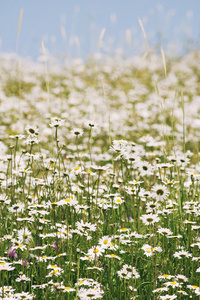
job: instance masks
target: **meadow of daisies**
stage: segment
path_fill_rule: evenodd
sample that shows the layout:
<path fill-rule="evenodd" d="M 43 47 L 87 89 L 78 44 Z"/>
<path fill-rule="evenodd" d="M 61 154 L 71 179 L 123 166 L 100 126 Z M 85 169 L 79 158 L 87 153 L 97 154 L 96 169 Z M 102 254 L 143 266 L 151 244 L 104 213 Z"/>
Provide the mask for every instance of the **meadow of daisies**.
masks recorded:
<path fill-rule="evenodd" d="M 200 212 L 199 191 L 200 169 L 199 159 L 200 119 L 200 52 L 191 52 L 175 59 L 165 59 L 160 53 L 134 57 L 126 59 L 120 56 L 103 57 L 99 54 L 92 57 L 86 62 L 76 59 L 59 64 L 53 59 L 42 56 L 39 64 L 17 58 L 12 55 L 3 55 L 0 59 L 0 209 L 0 299 L 105 299 L 109 300 L 142 299 L 199 299 L 200 291 Z"/>

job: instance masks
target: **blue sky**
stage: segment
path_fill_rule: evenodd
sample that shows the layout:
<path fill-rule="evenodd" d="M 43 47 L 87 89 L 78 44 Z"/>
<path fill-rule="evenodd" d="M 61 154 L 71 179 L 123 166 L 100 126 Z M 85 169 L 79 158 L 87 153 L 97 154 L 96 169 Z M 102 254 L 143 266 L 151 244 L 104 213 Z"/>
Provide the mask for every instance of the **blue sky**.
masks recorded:
<path fill-rule="evenodd" d="M 85 57 L 96 51 L 100 34 L 102 29 L 106 29 L 103 39 L 101 51 L 105 53 L 111 53 L 120 48 L 124 49 L 125 54 L 130 55 L 140 52 L 144 49 L 144 40 L 138 19 L 141 19 L 147 35 L 148 41 L 150 45 L 162 44 L 165 51 L 184 51 L 189 47 L 196 46 L 195 42 L 199 40 L 200 34 L 200 0 L 162 0 L 84 0 L 0 0 L 0 47 L 1 52 L 16 52 L 17 32 L 20 10 L 23 9 L 23 15 L 18 46 L 18 54 L 35 59 L 41 54 L 41 38 L 44 42 L 45 47 L 52 54 L 58 56 L 66 54 L 70 57 L 74 57 L 78 56 Z M 131 43 L 127 46 L 127 31 L 131 37 Z"/>

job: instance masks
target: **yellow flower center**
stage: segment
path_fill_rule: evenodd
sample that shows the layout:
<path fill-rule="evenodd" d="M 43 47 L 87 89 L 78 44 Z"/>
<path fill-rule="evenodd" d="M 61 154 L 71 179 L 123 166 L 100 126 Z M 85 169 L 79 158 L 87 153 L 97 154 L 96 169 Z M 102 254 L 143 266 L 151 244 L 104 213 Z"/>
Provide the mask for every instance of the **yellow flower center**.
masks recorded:
<path fill-rule="evenodd" d="M 95 249 L 94 248 L 93 253 L 98 253 L 99 251 L 99 249 Z"/>
<path fill-rule="evenodd" d="M 118 256 L 114 254 L 110 254 L 110 257 L 116 257 Z"/>

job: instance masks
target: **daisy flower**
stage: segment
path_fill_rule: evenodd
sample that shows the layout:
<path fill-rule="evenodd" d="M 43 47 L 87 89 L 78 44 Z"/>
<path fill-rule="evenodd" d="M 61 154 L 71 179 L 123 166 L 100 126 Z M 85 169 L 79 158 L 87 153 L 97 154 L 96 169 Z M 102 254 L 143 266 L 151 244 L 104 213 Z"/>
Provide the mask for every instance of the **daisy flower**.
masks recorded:
<path fill-rule="evenodd" d="M 165 200 L 165 198 L 166 200 L 169 194 L 169 192 L 166 186 L 158 184 L 156 184 L 152 189 L 152 195 L 150 195 L 158 201 L 162 201 L 161 202 Z"/>
<path fill-rule="evenodd" d="M 73 128 L 75 129 L 71 130 L 71 133 L 76 136 L 76 137 L 84 135 L 83 134 L 83 130 L 79 128 Z"/>
<path fill-rule="evenodd" d="M 79 223 L 79 221 L 76 222 L 77 229 L 81 231 L 87 231 L 85 230 L 92 231 L 96 231 L 96 225 L 89 222 L 84 223 L 82 219 Z"/>
<path fill-rule="evenodd" d="M 144 175 L 148 176 L 153 175 L 153 168 L 151 164 L 149 162 L 145 161 L 146 162 L 141 161 L 139 162 L 138 163 L 138 169 L 139 171 L 141 176 L 146 176 Z"/>
<path fill-rule="evenodd" d="M 122 204 L 124 201 L 121 197 L 116 196 L 115 198 L 114 196 L 114 203 L 118 205 Z"/>
<path fill-rule="evenodd" d="M 172 300 L 177 298 L 177 296 L 175 295 L 168 295 L 168 294 L 164 296 L 160 296 L 160 299 L 163 300 Z"/>
<path fill-rule="evenodd" d="M 111 243 L 112 240 L 111 237 L 107 236 L 103 236 L 99 241 L 99 244 L 102 248 L 106 248 L 104 249 L 108 248 Z"/>
<path fill-rule="evenodd" d="M 87 120 L 86 122 L 85 120 L 85 125 L 91 129 L 92 128 L 97 127 L 97 123 L 95 121 L 91 120 Z"/>
<path fill-rule="evenodd" d="M 145 255 L 148 257 L 152 256 L 155 251 L 160 252 L 162 252 L 162 248 L 160 247 L 154 247 L 154 248 L 147 244 L 144 244 L 141 249 L 143 250 Z"/>
<path fill-rule="evenodd" d="M 183 282 L 187 282 L 188 280 L 189 279 L 185 276 L 181 274 L 179 274 L 175 276 L 175 279 L 180 281 Z"/>
<path fill-rule="evenodd" d="M 2 261 L 0 263 L 0 272 L 3 271 L 10 271 L 15 269 L 15 267 L 12 267 L 12 263 L 9 263 Z"/>
<path fill-rule="evenodd" d="M 163 275 L 158 276 L 158 279 L 162 280 L 163 279 L 169 279 L 169 280 L 175 277 L 172 275 L 167 274 L 163 274 Z"/>
<path fill-rule="evenodd" d="M 177 287 L 181 287 L 181 283 L 179 283 L 175 281 L 173 281 L 164 283 L 167 287 L 171 286 L 173 288 Z"/>
<path fill-rule="evenodd" d="M 200 295 L 200 288 L 198 287 L 195 291 L 196 296 L 197 295 Z"/>
<path fill-rule="evenodd" d="M 21 243 L 25 242 L 27 245 L 31 239 L 32 240 L 31 230 L 30 232 L 29 230 L 26 226 L 25 228 L 19 230 L 17 235 L 18 235 L 19 242 Z"/>
<path fill-rule="evenodd" d="M 182 250 L 178 252 L 176 252 L 172 255 L 176 258 L 181 259 L 185 257 L 187 258 L 192 257 L 192 254 L 187 251 L 183 250 Z"/>
<path fill-rule="evenodd" d="M 70 292 L 77 291 L 75 289 L 67 286 L 68 287 L 64 287 L 63 292 Z"/>
<path fill-rule="evenodd" d="M 200 272 L 200 266 L 196 271 L 196 272 Z"/>
<path fill-rule="evenodd" d="M 96 270 L 100 271 L 100 272 L 104 270 L 105 269 L 95 266 L 91 267 L 87 267 L 88 270 Z"/>
<path fill-rule="evenodd" d="M 169 229 L 167 228 L 160 228 L 156 231 L 159 233 L 164 236 L 171 235 L 174 233 Z"/>
<path fill-rule="evenodd" d="M 24 292 L 24 291 L 21 293 L 16 293 L 15 295 L 16 299 L 28 299 L 26 300 L 30 299 L 33 299 L 35 297 L 28 292 Z"/>
<path fill-rule="evenodd" d="M 25 129 L 28 134 L 32 136 L 34 135 L 38 135 L 39 132 L 37 127 L 34 125 L 27 125 Z"/>
<path fill-rule="evenodd" d="M 20 282 L 23 281 L 21 282 L 30 281 L 32 280 L 24 274 L 20 275 L 16 280 L 16 282 Z"/>
<path fill-rule="evenodd" d="M 51 117 L 51 123 L 48 125 L 51 127 L 59 127 L 63 125 L 64 124 L 64 120 L 61 119 L 57 117 L 53 117 L 52 119 Z"/>
<path fill-rule="evenodd" d="M 158 288 L 153 290 L 152 292 L 155 293 L 159 293 L 164 291 L 168 291 L 168 288 L 166 287 L 160 287 Z"/>
<path fill-rule="evenodd" d="M 95 258 L 101 256 L 102 254 L 105 250 L 105 249 L 99 246 L 93 246 L 90 250 L 89 248 L 87 255 Z"/>
<path fill-rule="evenodd" d="M 115 258 L 119 260 L 120 260 L 122 259 L 118 256 L 114 254 L 109 254 L 104 256 L 110 258 Z"/>
<path fill-rule="evenodd" d="M 118 276 L 122 278 L 128 279 L 135 278 L 139 278 L 140 276 L 138 272 L 136 271 L 135 267 L 133 267 L 130 265 L 125 264 L 120 271 L 117 271 Z"/>
<path fill-rule="evenodd" d="M 155 222 L 159 222 L 160 219 L 157 214 L 149 214 L 145 215 L 142 215 L 140 218 L 145 225 L 151 225 L 157 223 Z"/>
<path fill-rule="evenodd" d="M 85 300 L 98 299 L 103 297 L 104 292 L 98 288 L 88 288 L 90 289 L 81 288 L 78 292 L 78 296 L 80 299 L 81 300 Z"/>
<path fill-rule="evenodd" d="M 188 295 L 188 293 L 182 290 L 180 290 L 176 292 L 179 293 L 183 295 Z"/>

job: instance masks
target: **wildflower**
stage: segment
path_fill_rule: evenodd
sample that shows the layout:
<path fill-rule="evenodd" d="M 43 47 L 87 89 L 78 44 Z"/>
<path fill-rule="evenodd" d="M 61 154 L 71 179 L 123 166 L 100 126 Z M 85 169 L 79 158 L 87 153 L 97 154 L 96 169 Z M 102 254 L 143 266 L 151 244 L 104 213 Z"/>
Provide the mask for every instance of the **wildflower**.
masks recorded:
<path fill-rule="evenodd" d="M 16 252 L 16 249 L 13 249 L 13 245 L 11 245 L 8 251 L 8 255 L 10 258 L 14 257 L 12 258 L 17 258 L 18 256 Z"/>
<path fill-rule="evenodd" d="M 198 230 L 200 227 L 200 226 L 198 226 L 192 225 L 191 228 L 191 230 Z"/>
<path fill-rule="evenodd" d="M 97 267 L 98 266 L 95 266 L 91 267 L 87 267 L 88 270 L 94 270 L 103 271 L 103 268 Z"/>
<path fill-rule="evenodd" d="M 10 266 L 13 264 L 9 263 L 8 263 L 4 261 L 0 261 L 0 271 L 10 271 L 15 269 L 15 267 Z"/>
<path fill-rule="evenodd" d="M 148 214 L 146 215 L 142 215 L 140 218 L 143 222 L 145 225 L 151 225 L 157 223 L 155 222 L 159 222 L 160 219 L 157 214 Z"/>
<path fill-rule="evenodd" d="M 173 275 L 165 274 L 163 275 L 158 276 L 158 279 L 162 280 L 163 279 L 169 279 L 169 280 L 175 277 Z"/>
<path fill-rule="evenodd" d="M 105 293 L 99 288 L 88 288 L 90 289 L 81 288 L 78 292 L 78 298 L 79 296 L 81 300 L 85 300 L 98 299 L 103 297 L 103 293 Z"/>
<path fill-rule="evenodd" d="M 26 141 L 27 145 L 29 145 L 38 144 L 39 142 L 38 138 L 37 137 L 33 135 L 34 136 L 29 136 Z"/>
<path fill-rule="evenodd" d="M 167 228 L 160 228 L 156 231 L 159 233 L 164 236 L 171 235 L 174 233 L 169 229 Z"/>
<path fill-rule="evenodd" d="M 97 171 L 102 172 L 100 171 L 105 171 L 109 168 L 106 166 L 102 166 L 92 165 L 91 168 Z"/>
<path fill-rule="evenodd" d="M 31 279 L 24 274 L 20 275 L 16 280 L 16 282 L 22 282 L 31 281 Z"/>
<path fill-rule="evenodd" d="M 140 276 L 138 272 L 136 271 L 135 267 L 133 267 L 130 265 L 125 264 L 120 271 L 117 271 L 118 276 L 122 278 L 128 279 L 135 278 L 139 278 Z"/>
<path fill-rule="evenodd" d="M 79 221 L 76 222 L 76 227 L 77 225 L 78 230 L 83 231 L 88 231 L 86 230 L 91 231 L 96 231 L 96 225 L 89 222 L 84 223 L 82 219 L 79 223 Z"/>
<path fill-rule="evenodd" d="M 94 279 L 88 278 L 79 278 L 79 279 L 78 283 L 74 284 L 77 286 L 77 285 L 80 286 L 84 286 L 82 285 L 86 286 L 95 287 L 97 288 L 101 286 L 100 285 L 97 281 L 92 280 Z"/>
<path fill-rule="evenodd" d="M 116 197 L 118 196 L 114 197 L 114 203 L 118 205 L 122 204 L 124 201 L 121 197 Z"/>
<path fill-rule="evenodd" d="M 191 255 L 188 251 L 182 250 L 178 252 L 175 252 L 173 255 L 173 256 L 179 259 L 181 259 L 185 257 L 186 258 L 192 257 L 192 253 Z"/>
<path fill-rule="evenodd" d="M 138 169 L 139 171 L 141 176 L 148 176 L 153 175 L 153 168 L 151 164 L 146 161 L 145 162 L 141 161 L 139 162 L 138 163 Z"/>
<path fill-rule="evenodd" d="M 85 123 L 85 125 L 91 129 L 92 128 L 96 127 L 97 125 L 97 123 L 95 121 L 91 120 L 87 120 Z"/>
<path fill-rule="evenodd" d="M 27 268 L 29 268 L 29 263 L 27 259 L 25 257 L 22 261 L 22 265 L 26 267 Z"/>
<path fill-rule="evenodd" d="M 24 299 L 31 300 L 35 297 L 28 292 L 22 292 L 20 293 L 16 293 L 15 295 L 16 299 Z"/>
<path fill-rule="evenodd" d="M 187 288 L 194 290 L 198 289 L 199 287 L 195 285 L 187 285 Z"/>
<path fill-rule="evenodd" d="M 165 200 L 168 197 L 169 193 L 169 192 L 166 186 L 157 184 L 158 185 L 155 185 L 152 189 L 152 197 L 154 197 L 157 201 L 161 201 L 161 202 Z"/>
<path fill-rule="evenodd" d="M 88 254 L 86 255 L 94 257 L 95 259 L 100 256 L 101 256 L 104 251 L 105 251 L 104 248 L 103 248 L 99 246 L 93 246 L 92 248 L 88 250 Z"/>
<path fill-rule="evenodd" d="M 200 272 L 200 266 L 196 271 L 196 272 Z"/>
<path fill-rule="evenodd" d="M 28 244 L 30 240 L 32 240 L 31 230 L 30 232 L 27 227 L 24 228 L 18 231 L 18 238 L 20 243 L 26 242 L 24 243 Z"/>
<path fill-rule="evenodd" d="M 160 296 L 160 299 L 163 300 L 172 300 L 177 298 L 177 296 L 175 295 L 168 295 L 168 294 L 164 296 Z"/>
<path fill-rule="evenodd" d="M 48 275 L 45 276 L 47 277 L 51 277 L 55 275 L 56 276 L 60 276 L 62 272 L 63 274 L 64 271 L 60 268 L 55 268 L 55 269 L 51 271 Z"/>
<path fill-rule="evenodd" d="M 20 139 L 18 140 L 23 139 L 27 136 L 21 134 L 18 134 L 14 135 L 8 136 L 13 139 L 15 138 L 16 139 Z M 29 131 L 28 133 L 30 134 Z"/>
<path fill-rule="evenodd" d="M 120 232 L 129 232 L 130 230 L 130 228 L 125 228 L 125 227 L 117 230 Z"/>
<path fill-rule="evenodd" d="M 118 256 L 114 254 L 107 254 L 109 255 L 105 255 L 105 257 L 114 258 L 119 259 L 117 260 L 121 260 L 122 259 Z"/>
<path fill-rule="evenodd" d="M 75 135 L 76 137 L 84 135 L 83 134 L 83 130 L 79 128 L 73 128 L 75 129 L 71 130 L 71 133 Z"/>
<path fill-rule="evenodd" d="M 106 248 L 105 249 L 109 247 L 110 244 L 112 239 L 108 236 L 104 236 L 99 240 L 99 244 L 102 248 Z"/>
<path fill-rule="evenodd" d="M 164 283 L 167 287 L 171 286 L 173 288 L 182 286 L 181 285 L 181 284 L 175 281 L 173 281 Z"/>
<path fill-rule="evenodd" d="M 188 293 L 182 290 L 180 290 L 176 292 L 179 293 L 183 295 L 188 295 Z"/>
<path fill-rule="evenodd" d="M 48 125 L 51 127 L 59 127 L 63 125 L 64 124 L 64 120 L 61 119 L 57 117 L 53 117 L 52 119 L 51 117 L 51 123 Z"/>
<path fill-rule="evenodd" d="M 168 235 L 167 238 L 182 238 L 183 236 L 179 234 L 180 235 Z"/>
<path fill-rule="evenodd" d="M 85 257 L 80 257 L 81 260 L 86 261 L 84 260 L 91 261 L 95 259 L 95 257 L 93 256 L 87 256 Z"/>
<path fill-rule="evenodd" d="M 6 196 L 6 194 L 1 194 L 0 197 L 0 204 L 10 204 L 11 200 L 7 198 L 9 197 Z"/>
<path fill-rule="evenodd" d="M 75 198 L 71 197 L 67 198 L 66 198 L 62 200 L 61 199 L 58 203 L 60 204 L 58 205 L 64 206 L 62 205 L 76 206 L 74 205 L 78 204 L 78 202 Z"/>
<path fill-rule="evenodd" d="M 200 295 L 200 288 L 198 287 L 195 291 L 196 296 L 197 295 Z"/>
<path fill-rule="evenodd" d="M 67 286 L 68 287 L 64 287 L 63 292 L 70 292 L 77 291 L 75 289 Z"/>
<path fill-rule="evenodd" d="M 160 293 L 164 291 L 168 291 L 168 288 L 166 287 L 160 287 L 158 288 L 153 290 L 152 292 L 155 293 Z"/>
<path fill-rule="evenodd" d="M 162 248 L 160 247 L 154 247 L 154 248 L 147 244 L 144 244 L 141 249 L 144 250 L 144 253 L 147 257 L 152 256 L 155 251 L 160 252 L 162 252 Z"/>
<path fill-rule="evenodd" d="M 56 250 L 58 246 L 57 245 L 55 241 L 54 241 L 53 245 L 53 249 Z"/>
<path fill-rule="evenodd" d="M 182 282 L 187 282 L 188 280 L 189 279 L 185 276 L 181 274 L 179 274 L 175 276 L 176 281 L 177 279 Z"/>
<path fill-rule="evenodd" d="M 28 134 L 32 136 L 37 135 L 38 135 L 39 132 L 37 127 L 34 125 L 27 125 L 25 129 Z"/>

